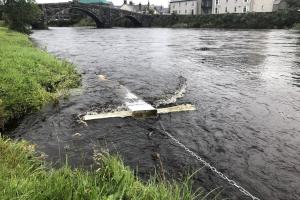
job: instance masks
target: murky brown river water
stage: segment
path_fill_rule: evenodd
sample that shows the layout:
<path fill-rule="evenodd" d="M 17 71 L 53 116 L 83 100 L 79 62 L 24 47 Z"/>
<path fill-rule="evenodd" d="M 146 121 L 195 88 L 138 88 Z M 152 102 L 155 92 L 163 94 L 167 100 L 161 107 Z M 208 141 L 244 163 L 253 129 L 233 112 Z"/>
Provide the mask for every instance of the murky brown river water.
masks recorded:
<path fill-rule="evenodd" d="M 194 170 L 203 166 L 162 133 L 160 123 L 171 133 L 183 143 L 211 163 L 218 169 L 239 183 L 255 195 L 263 199 L 300 200 L 300 32 L 285 30 L 248 30 L 162 29 L 107 29 L 101 30 L 85 28 L 52 28 L 48 31 L 37 31 L 31 36 L 41 47 L 45 47 L 51 53 L 75 63 L 82 74 L 83 85 L 81 90 L 74 90 L 68 99 L 62 100 L 56 108 L 50 106 L 24 120 L 14 133 L 20 137 L 30 140 L 38 145 L 38 149 L 49 155 L 49 159 L 56 163 L 65 162 L 65 154 L 73 166 L 89 166 L 92 162 L 91 156 L 94 150 L 106 148 L 113 153 L 119 153 L 124 159 L 126 164 L 139 171 L 140 177 L 147 177 L 160 163 L 152 156 L 159 153 L 168 176 L 175 177 L 189 169 Z M 87 127 L 76 121 L 76 116 L 89 111 L 115 109 L 123 104 L 124 96 L 120 83 L 149 103 L 161 102 L 170 98 L 185 85 L 185 95 L 175 103 L 194 103 L 198 111 L 162 115 L 157 118 L 140 120 L 129 118 L 121 118 L 90 121 Z M 202 185 L 209 190 L 220 186 L 224 188 L 224 194 L 234 199 L 248 199 L 237 190 L 208 170 L 203 169 L 195 177 L 195 186 Z M 109 81 L 99 81 L 98 74 L 106 75 Z"/>

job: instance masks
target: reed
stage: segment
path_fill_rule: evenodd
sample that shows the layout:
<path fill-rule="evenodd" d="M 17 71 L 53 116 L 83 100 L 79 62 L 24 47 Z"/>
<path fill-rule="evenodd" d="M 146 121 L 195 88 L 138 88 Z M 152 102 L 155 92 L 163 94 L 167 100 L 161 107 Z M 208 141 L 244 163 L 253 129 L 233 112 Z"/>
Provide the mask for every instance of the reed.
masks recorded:
<path fill-rule="evenodd" d="M 36 153 L 35 146 L 23 141 L 14 141 L 0 138 L 0 195 L 2 200 L 10 200 L 14 199 L 23 200 L 39 200 L 43 199 L 62 200 L 72 199 L 73 200 L 119 199 L 146 200 L 182 200 L 205 199 L 215 199 L 214 194 L 209 195 L 205 195 L 204 190 L 200 189 L 196 192 L 192 190 L 190 177 L 185 179 L 182 183 L 171 182 L 167 181 L 159 181 L 155 176 L 146 182 L 139 180 L 129 168 L 125 166 L 119 157 L 113 156 L 106 154 L 99 154 L 94 157 L 98 166 L 98 170 L 90 170 L 72 169 L 67 165 L 58 169 L 51 168 L 45 164 L 41 156 Z"/>

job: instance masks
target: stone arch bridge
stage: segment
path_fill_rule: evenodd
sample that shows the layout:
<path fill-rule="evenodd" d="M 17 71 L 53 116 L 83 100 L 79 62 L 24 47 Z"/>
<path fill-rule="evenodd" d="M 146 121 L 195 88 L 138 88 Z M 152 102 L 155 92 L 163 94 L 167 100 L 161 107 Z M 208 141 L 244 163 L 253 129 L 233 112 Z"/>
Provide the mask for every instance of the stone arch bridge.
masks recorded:
<path fill-rule="evenodd" d="M 115 8 L 110 7 L 105 5 L 97 4 L 86 4 L 70 2 L 65 3 L 59 3 L 39 4 L 40 7 L 43 13 L 43 21 L 46 25 L 53 17 L 59 13 L 67 13 L 73 10 L 81 11 L 92 18 L 96 23 L 97 28 L 108 28 L 112 27 L 112 22 L 121 18 L 126 18 L 130 20 L 135 26 L 146 27 L 151 26 L 152 16 L 140 13 L 132 12 Z"/>

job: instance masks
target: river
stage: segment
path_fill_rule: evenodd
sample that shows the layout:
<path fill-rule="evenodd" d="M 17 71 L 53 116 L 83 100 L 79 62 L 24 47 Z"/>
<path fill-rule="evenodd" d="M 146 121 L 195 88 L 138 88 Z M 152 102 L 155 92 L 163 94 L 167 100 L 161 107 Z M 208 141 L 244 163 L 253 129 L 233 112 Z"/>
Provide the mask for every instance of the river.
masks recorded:
<path fill-rule="evenodd" d="M 193 171 L 203 166 L 163 134 L 161 125 L 189 148 L 255 195 L 262 199 L 300 200 L 300 33 L 292 30 L 234 30 L 200 29 L 120 28 L 106 29 L 80 28 L 53 28 L 49 30 L 36 31 L 30 36 L 38 45 L 53 54 L 76 64 L 82 76 L 82 87 L 72 91 L 69 97 L 62 99 L 58 105 L 45 107 L 42 111 L 26 117 L 15 131 L 15 135 L 37 144 L 38 150 L 45 152 L 54 164 L 64 163 L 67 155 L 69 164 L 76 167 L 91 167 L 93 152 L 105 149 L 112 153 L 118 153 L 132 169 L 138 168 L 139 175 L 144 178 L 161 166 L 155 155 L 159 154 L 167 176 L 176 178 L 186 171 Z M 108 111 L 120 109 L 124 103 L 124 94 L 121 84 L 150 104 L 162 106 L 175 96 L 179 90 L 185 89 L 183 96 L 177 99 L 176 104 L 193 103 L 198 111 L 163 114 L 156 118 L 143 119 L 125 118 L 106 119 L 90 121 L 86 125 L 77 118 L 88 111 Z M 236 189 L 207 169 L 204 168 L 194 176 L 195 186 L 203 185 L 208 191 L 217 187 L 222 187 L 224 196 L 228 196 L 232 199 L 248 199 Z M 99 80 L 98 75 L 103 75 L 107 80 Z"/>

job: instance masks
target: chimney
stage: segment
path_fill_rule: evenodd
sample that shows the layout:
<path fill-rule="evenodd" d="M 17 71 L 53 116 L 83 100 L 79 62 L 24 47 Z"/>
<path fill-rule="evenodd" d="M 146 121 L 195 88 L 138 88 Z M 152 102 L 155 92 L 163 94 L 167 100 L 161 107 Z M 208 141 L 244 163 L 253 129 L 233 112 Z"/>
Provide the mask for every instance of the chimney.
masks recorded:
<path fill-rule="evenodd" d="M 124 4 L 127 4 L 127 0 L 124 0 Z"/>
<path fill-rule="evenodd" d="M 139 4 L 139 11 L 143 10 L 142 9 L 142 6 L 140 2 Z"/>
<path fill-rule="evenodd" d="M 131 1 L 129 1 L 129 5 L 133 5 L 133 2 Z"/>

